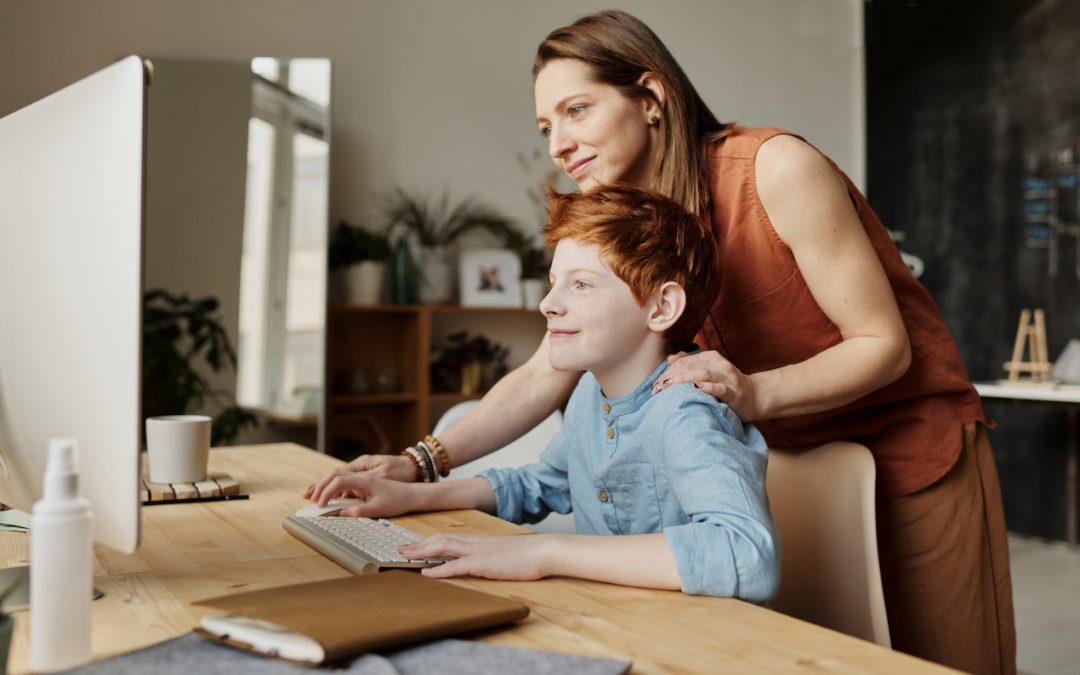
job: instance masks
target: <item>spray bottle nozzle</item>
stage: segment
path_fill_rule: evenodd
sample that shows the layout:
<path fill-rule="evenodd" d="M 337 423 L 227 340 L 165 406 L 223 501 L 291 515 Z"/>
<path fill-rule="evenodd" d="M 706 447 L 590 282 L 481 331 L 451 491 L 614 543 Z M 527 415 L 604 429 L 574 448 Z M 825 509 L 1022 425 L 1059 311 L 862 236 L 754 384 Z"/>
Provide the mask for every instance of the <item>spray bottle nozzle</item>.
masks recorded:
<path fill-rule="evenodd" d="M 77 481 L 78 471 L 76 455 L 77 449 L 77 443 L 75 439 L 69 438 L 56 438 L 49 441 L 48 463 L 45 474 L 44 491 L 44 498 L 66 498 L 76 496 L 78 485 Z"/>

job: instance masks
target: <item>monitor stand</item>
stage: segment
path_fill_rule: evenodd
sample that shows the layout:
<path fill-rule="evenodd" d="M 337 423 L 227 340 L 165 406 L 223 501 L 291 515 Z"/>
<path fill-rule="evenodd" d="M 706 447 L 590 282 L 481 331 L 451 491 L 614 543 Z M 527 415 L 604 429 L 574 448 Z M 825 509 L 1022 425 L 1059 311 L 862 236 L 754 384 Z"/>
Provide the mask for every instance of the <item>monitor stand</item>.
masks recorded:
<path fill-rule="evenodd" d="M 23 565 L 0 569 L 0 612 L 10 613 L 30 608 L 30 586 L 29 579 L 31 566 Z M 105 595 L 98 589 L 94 587 L 92 599 L 97 600 Z"/>

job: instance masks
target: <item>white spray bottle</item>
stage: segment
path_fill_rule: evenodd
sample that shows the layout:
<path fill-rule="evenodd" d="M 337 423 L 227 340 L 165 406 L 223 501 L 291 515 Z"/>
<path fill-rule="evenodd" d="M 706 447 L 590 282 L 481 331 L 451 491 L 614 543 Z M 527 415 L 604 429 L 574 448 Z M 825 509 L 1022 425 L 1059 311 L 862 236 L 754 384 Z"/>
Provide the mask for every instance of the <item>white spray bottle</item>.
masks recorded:
<path fill-rule="evenodd" d="M 45 473 L 43 497 L 33 507 L 31 526 L 30 621 L 31 667 L 34 672 L 50 672 L 67 669 L 89 662 L 91 657 L 91 600 L 93 584 L 93 541 L 91 504 L 78 494 L 78 468 L 75 455 L 76 443 L 74 439 L 52 439 L 49 443 L 48 465 Z"/>

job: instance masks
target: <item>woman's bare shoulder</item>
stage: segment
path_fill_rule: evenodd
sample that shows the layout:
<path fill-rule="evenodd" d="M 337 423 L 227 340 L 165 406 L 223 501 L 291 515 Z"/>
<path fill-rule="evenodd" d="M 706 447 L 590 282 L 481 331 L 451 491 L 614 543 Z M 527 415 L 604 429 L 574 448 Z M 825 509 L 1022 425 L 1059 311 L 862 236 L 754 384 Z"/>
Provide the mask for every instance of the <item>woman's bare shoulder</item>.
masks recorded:
<path fill-rule="evenodd" d="M 835 173 L 829 161 L 815 148 L 803 140 L 793 135 L 781 134 L 764 141 L 757 153 L 755 160 L 755 170 L 759 190 L 777 185 L 784 185 L 793 180 L 799 181 L 808 180 L 823 176 L 829 177 L 831 182 L 836 182 Z"/>
<path fill-rule="evenodd" d="M 758 196 L 774 228 L 783 240 L 790 245 L 802 235 L 810 234 L 818 226 L 829 227 L 841 220 L 857 222 L 846 186 L 828 159 L 812 146 L 797 137 L 783 134 L 772 138 L 762 144 L 755 161 L 755 173 Z"/>

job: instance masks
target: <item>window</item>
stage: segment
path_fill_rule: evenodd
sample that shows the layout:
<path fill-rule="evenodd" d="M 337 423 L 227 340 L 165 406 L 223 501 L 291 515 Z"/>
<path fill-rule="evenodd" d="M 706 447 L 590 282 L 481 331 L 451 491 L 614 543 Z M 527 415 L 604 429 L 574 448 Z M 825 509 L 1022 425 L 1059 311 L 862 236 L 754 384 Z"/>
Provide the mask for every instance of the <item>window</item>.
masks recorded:
<path fill-rule="evenodd" d="M 238 348 L 238 400 L 244 405 L 295 417 L 311 411 L 310 405 L 319 400 L 323 376 L 327 228 L 328 148 L 325 135 L 329 89 L 329 62 L 323 59 L 281 60 L 253 59 L 253 113 L 249 127 L 247 189 L 241 279 L 240 318 Z"/>

